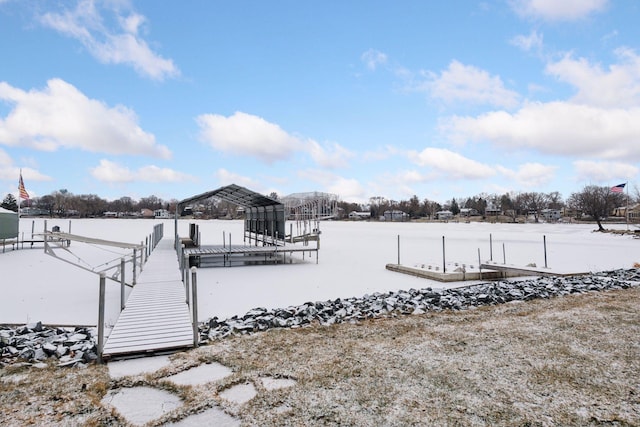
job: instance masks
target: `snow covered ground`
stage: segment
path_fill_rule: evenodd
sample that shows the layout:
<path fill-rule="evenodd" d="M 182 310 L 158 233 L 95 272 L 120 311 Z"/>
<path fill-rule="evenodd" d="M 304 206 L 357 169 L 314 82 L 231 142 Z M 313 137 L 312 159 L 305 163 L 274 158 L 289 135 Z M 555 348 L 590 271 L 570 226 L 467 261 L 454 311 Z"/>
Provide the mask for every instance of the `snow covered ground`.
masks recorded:
<path fill-rule="evenodd" d="M 503 246 L 507 264 L 523 266 L 532 262 L 544 267 L 543 236 L 546 236 L 548 266 L 553 269 L 577 272 L 627 268 L 640 261 L 640 240 L 631 237 L 592 232 L 596 226 L 587 224 L 398 223 L 341 222 L 321 222 L 321 246 L 318 265 L 314 255 L 292 264 L 241 266 L 226 268 L 202 268 L 198 270 L 198 300 L 200 321 L 215 316 L 222 318 L 244 313 L 254 307 L 276 308 L 316 301 L 413 288 L 453 286 L 386 271 L 385 264 L 397 262 L 399 235 L 401 264 L 409 266 L 442 265 L 442 237 L 445 237 L 446 262 L 452 267 L 454 262 L 477 265 L 479 248 L 483 262 L 490 258 L 490 234 L 493 242 L 492 251 L 494 261 L 503 262 Z M 45 255 L 41 244 L 33 249 L 0 252 L 0 286 L 3 304 L 0 310 L 0 323 L 25 323 L 39 321 L 48 324 L 77 325 L 96 325 L 98 309 L 98 275 Z M 79 235 L 131 243 L 143 242 L 159 221 L 112 219 L 71 220 L 71 233 Z M 101 268 L 108 262 L 117 262 L 126 251 L 73 242 L 67 257 L 86 266 Z M 243 221 L 199 221 L 203 244 L 222 244 L 223 234 L 235 244 L 242 243 Z M 106 324 L 113 325 L 119 313 L 119 284 L 107 280 Z M 43 230 L 43 220 L 22 218 L 19 231 L 29 238 L 33 227 L 37 233 Z M 48 229 L 56 225 L 63 231 L 69 231 L 69 220 L 49 220 Z M 165 238 L 172 238 L 174 222 L 165 219 Z M 187 236 L 189 220 L 180 220 L 179 235 Z"/>

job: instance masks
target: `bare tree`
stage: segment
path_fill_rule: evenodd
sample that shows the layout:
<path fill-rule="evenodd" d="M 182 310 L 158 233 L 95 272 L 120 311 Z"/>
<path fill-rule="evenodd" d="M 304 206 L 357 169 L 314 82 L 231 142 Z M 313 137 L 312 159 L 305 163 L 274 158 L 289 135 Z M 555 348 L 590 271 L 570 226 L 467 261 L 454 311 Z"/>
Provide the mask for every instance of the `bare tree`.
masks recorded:
<path fill-rule="evenodd" d="M 545 194 L 536 192 L 529 192 L 525 193 L 522 193 L 523 203 L 526 210 L 528 211 L 527 214 L 533 214 L 535 222 L 539 222 L 539 217 L 541 210 L 546 208 L 547 204 L 547 198 Z"/>
<path fill-rule="evenodd" d="M 611 192 L 611 188 L 592 185 L 588 185 L 581 191 L 577 193 L 572 193 L 569 199 L 569 204 L 573 207 L 580 210 L 585 214 L 595 220 L 598 226 L 598 231 L 605 231 L 601 222 L 612 213 L 615 207 L 622 205 L 624 202 L 624 194 Z"/>

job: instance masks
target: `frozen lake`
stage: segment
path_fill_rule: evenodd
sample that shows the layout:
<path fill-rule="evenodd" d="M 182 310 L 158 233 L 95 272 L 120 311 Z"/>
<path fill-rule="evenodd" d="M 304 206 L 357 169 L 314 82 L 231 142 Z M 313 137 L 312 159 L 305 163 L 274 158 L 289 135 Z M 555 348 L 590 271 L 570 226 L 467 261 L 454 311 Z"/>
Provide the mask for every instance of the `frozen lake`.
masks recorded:
<path fill-rule="evenodd" d="M 240 266 L 225 268 L 202 268 L 198 270 L 198 312 L 201 321 L 214 316 L 222 318 L 243 314 L 254 307 L 275 308 L 301 304 L 305 302 L 359 296 L 369 293 L 414 288 L 456 286 L 386 271 L 385 264 L 397 262 L 399 235 L 401 264 L 409 266 L 442 265 L 442 239 L 444 235 L 447 263 L 478 264 L 478 248 L 483 262 L 490 258 L 490 234 L 493 242 L 493 261 L 503 262 L 503 245 L 507 263 L 522 266 L 531 263 L 544 266 L 543 237 L 546 237 L 548 267 L 565 271 L 594 271 L 632 267 L 635 262 L 640 262 L 640 240 L 631 237 L 593 232 L 595 224 L 524 224 L 321 222 L 321 247 L 318 265 L 314 256 L 292 264 Z M 3 304 L 0 313 L 0 323 L 23 323 L 41 321 L 48 324 L 95 325 L 98 319 L 98 275 L 45 255 L 41 245 L 36 248 L 8 252 L 0 255 Z M 158 222 L 165 223 L 165 238 L 173 238 L 174 220 L 83 219 L 71 221 L 71 233 L 79 235 L 131 243 L 143 242 Z M 188 235 L 188 222 L 197 222 L 200 227 L 203 244 L 222 244 L 223 232 L 235 245 L 242 242 L 243 222 L 218 220 L 202 221 L 180 220 L 179 225 L 180 236 Z M 125 251 L 115 248 L 106 248 L 73 242 L 69 256 L 86 267 L 95 267 L 120 258 Z M 107 280 L 107 324 L 112 325 L 116 321 L 119 310 L 119 284 Z M 33 226 L 37 232 L 43 230 L 43 220 L 22 218 L 19 230 L 29 237 Z M 47 227 L 59 226 L 62 231 L 69 231 L 69 220 L 50 220 Z"/>

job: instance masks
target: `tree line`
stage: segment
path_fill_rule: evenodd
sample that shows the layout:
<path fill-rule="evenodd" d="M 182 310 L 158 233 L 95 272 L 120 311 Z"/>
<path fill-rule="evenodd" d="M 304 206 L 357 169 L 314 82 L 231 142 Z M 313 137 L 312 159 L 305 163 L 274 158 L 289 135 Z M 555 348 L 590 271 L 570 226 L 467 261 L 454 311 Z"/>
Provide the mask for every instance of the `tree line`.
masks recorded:
<path fill-rule="evenodd" d="M 378 218 L 389 210 L 398 210 L 404 212 L 411 218 L 423 218 L 434 219 L 438 211 L 449 210 L 454 215 L 459 215 L 462 209 L 469 209 L 482 216 L 498 212 L 515 222 L 518 217 L 532 215 L 536 223 L 544 209 L 565 210 L 569 209 L 577 215 L 583 215 L 595 220 L 602 230 L 601 221 L 611 215 L 615 208 L 640 203 L 640 192 L 636 186 L 632 194 L 615 192 L 609 187 L 603 186 L 587 185 L 581 190 L 571 194 L 565 201 L 560 193 L 556 191 L 548 193 L 536 192 L 508 192 L 500 195 L 482 193 L 478 195 L 462 198 L 453 198 L 443 203 L 419 198 L 416 194 L 407 200 L 393 200 L 380 196 L 371 197 L 367 204 L 340 201 L 337 206 L 347 213 L 354 211 L 369 211 L 372 218 Z M 71 216 L 86 217 L 101 217 L 106 212 L 114 212 L 123 214 L 140 212 L 144 209 L 154 210 L 161 209 L 174 213 L 178 200 L 164 200 L 154 195 L 135 200 L 127 196 L 112 201 L 108 201 L 94 194 L 76 195 L 63 188 L 50 194 L 28 200 L 21 200 L 21 208 L 27 208 L 41 215 L 63 217 Z M 225 215 L 232 210 L 228 203 L 219 202 L 208 207 L 211 217 Z M 18 211 L 18 202 L 12 194 L 7 194 L 0 206 L 6 209 Z M 280 199 L 276 193 L 270 193 L 269 198 Z"/>
<path fill-rule="evenodd" d="M 127 196 L 111 201 L 102 198 L 94 194 L 86 194 L 76 195 L 64 189 L 43 196 L 21 201 L 20 208 L 24 209 L 28 208 L 30 212 L 35 212 L 40 215 L 54 217 L 66 217 L 70 216 L 87 217 L 101 217 L 106 212 L 113 212 L 125 214 L 131 214 L 140 212 L 144 209 L 154 210 L 163 209 L 174 211 L 177 200 L 173 199 L 166 201 L 154 195 L 136 200 Z M 6 209 L 18 211 L 18 202 L 12 194 L 8 194 L 4 199 L 1 206 Z"/>

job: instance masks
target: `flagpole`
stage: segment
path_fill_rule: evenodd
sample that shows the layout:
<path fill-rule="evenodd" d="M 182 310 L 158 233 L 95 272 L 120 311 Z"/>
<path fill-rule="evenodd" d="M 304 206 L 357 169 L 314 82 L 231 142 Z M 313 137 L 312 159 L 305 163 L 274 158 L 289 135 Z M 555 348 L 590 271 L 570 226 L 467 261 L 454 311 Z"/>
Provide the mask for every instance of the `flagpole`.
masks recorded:
<path fill-rule="evenodd" d="M 626 227 L 627 231 L 629 231 L 629 211 L 628 213 L 629 205 L 628 185 L 628 180 L 625 184 L 626 192 L 626 207 L 625 211 Z"/>
<path fill-rule="evenodd" d="M 20 181 L 22 178 L 21 169 L 20 167 L 20 172 L 19 185 L 17 197 L 18 211 L 18 225 L 21 215 L 21 200 Z"/>

